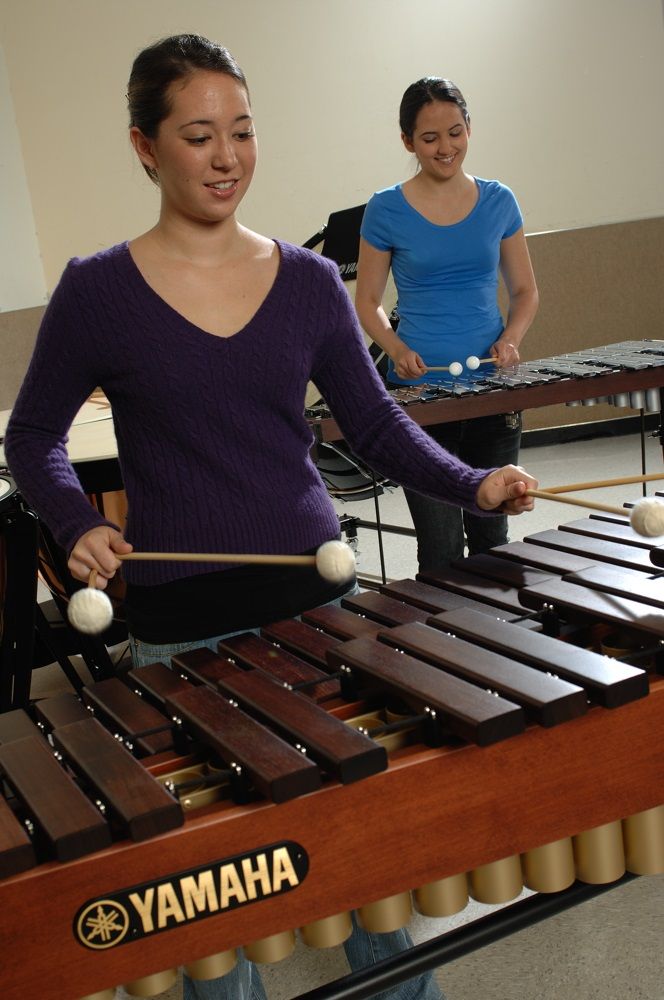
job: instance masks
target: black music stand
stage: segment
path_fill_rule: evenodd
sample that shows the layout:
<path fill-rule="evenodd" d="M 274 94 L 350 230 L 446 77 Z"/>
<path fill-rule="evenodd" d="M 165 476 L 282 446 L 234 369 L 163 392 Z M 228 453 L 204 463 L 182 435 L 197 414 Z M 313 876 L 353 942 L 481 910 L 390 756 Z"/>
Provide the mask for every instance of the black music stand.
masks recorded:
<path fill-rule="evenodd" d="M 37 595 L 37 548 L 38 524 L 36 516 L 23 504 L 19 495 L 15 492 L 0 513 L 0 596 L 0 712 L 26 707 L 28 701 L 35 648 Z"/>
<path fill-rule="evenodd" d="M 400 533 L 410 533 L 410 529 L 399 529 L 381 525 L 378 497 L 388 483 L 386 479 L 378 480 L 374 472 L 368 468 L 341 443 L 336 446 L 320 442 L 314 460 L 332 496 L 339 499 L 366 499 L 373 496 L 376 515 L 376 521 L 367 521 L 357 518 L 341 518 L 342 524 L 352 522 L 345 530 L 349 535 L 349 528 L 365 527 L 377 530 L 382 583 L 387 583 L 382 538 L 382 528 Z M 331 213 L 327 223 L 302 245 L 308 249 L 314 249 L 322 243 L 321 254 L 337 263 L 342 280 L 347 281 L 356 279 L 360 240 L 360 230 L 366 204 Z M 369 351 L 380 374 L 384 379 L 387 360 L 384 351 L 373 343 Z M 344 478 L 347 484 L 345 490 L 340 488 Z M 362 489 L 361 479 L 365 479 L 366 489 Z"/>
<path fill-rule="evenodd" d="M 302 245 L 306 248 L 313 249 L 322 243 L 321 255 L 337 262 L 342 280 L 346 281 L 356 279 L 359 251 L 360 229 L 366 204 L 351 208 L 331 213 L 327 223 L 315 234 Z"/>

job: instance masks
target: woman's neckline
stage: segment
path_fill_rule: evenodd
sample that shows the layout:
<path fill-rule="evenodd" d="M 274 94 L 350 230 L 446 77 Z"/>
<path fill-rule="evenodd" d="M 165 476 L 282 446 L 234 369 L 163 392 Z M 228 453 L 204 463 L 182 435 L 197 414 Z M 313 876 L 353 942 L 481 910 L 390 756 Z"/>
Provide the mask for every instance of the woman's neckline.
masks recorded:
<path fill-rule="evenodd" d="M 428 224 L 438 229 L 451 229 L 464 224 L 470 219 L 477 210 L 482 198 L 483 189 L 480 181 L 477 177 L 472 176 L 476 192 L 476 198 L 473 205 L 468 213 L 460 219 L 452 223 L 438 223 L 433 221 L 415 207 L 407 197 L 403 189 L 404 181 L 395 186 L 400 196 L 411 211 Z"/>
<path fill-rule="evenodd" d="M 240 327 L 229 335 L 223 335 L 207 330 L 190 319 L 167 301 L 149 282 L 134 258 L 131 250 L 130 241 L 126 241 L 121 245 L 129 268 L 137 285 L 145 294 L 149 295 L 164 314 L 176 319 L 198 335 L 213 341 L 224 343 L 235 339 L 250 329 L 260 317 L 261 313 L 266 309 L 282 280 L 285 254 L 285 245 L 279 240 L 273 239 L 279 255 L 279 260 L 275 276 L 266 294 L 250 318 Z"/>

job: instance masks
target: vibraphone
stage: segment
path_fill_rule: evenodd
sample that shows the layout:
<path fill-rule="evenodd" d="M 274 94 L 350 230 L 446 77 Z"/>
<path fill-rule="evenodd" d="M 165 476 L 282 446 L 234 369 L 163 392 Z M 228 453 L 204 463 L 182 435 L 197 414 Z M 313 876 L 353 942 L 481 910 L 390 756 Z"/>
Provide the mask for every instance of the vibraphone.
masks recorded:
<path fill-rule="evenodd" d="M 385 930 L 407 921 L 412 898 L 421 912 L 438 916 L 458 911 L 469 897 L 501 903 L 518 896 L 524 883 L 538 892 L 558 892 L 577 878 L 590 883 L 611 883 L 627 869 L 639 875 L 664 871 L 664 683 L 663 670 L 664 608 L 652 564 L 664 556 L 619 518 L 581 520 L 461 562 L 443 577 L 398 581 L 303 616 L 224 641 L 217 655 L 203 648 L 175 657 L 172 671 L 159 664 L 92 685 L 84 693 L 94 719 L 72 694 L 37 703 L 34 714 L 80 783 L 106 802 L 106 818 L 90 806 L 75 837 L 57 807 L 55 788 L 64 782 L 80 792 L 25 712 L 0 715 L 0 765 L 13 795 L 0 812 L 0 916 L 5 1000 L 42 995 L 47 981 L 50 1000 L 111 996 L 114 983 L 125 983 L 139 996 L 164 988 L 170 980 L 155 974 L 183 963 L 203 978 L 227 969 L 236 946 L 257 960 L 276 959 L 292 948 L 292 929 L 300 927 L 305 941 L 339 942 L 348 932 L 348 912 L 357 908 L 366 927 Z M 629 640 L 632 663 L 619 661 L 589 648 L 618 632 Z M 138 762 L 105 732 L 101 719 L 143 755 Z M 36 848 L 17 829 L 15 817 L 32 819 Z M 180 804 L 158 783 L 167 777 L 180 787 Z M 165 715 L 179 717 L 181 726 L 164 730 Z M 105 765 L 115 757 L 127 759 L 110 770 Z"/>
<path fill-rule="evenodd" d="M 488 366 L 475 372 L 464 372 L 462 377 L 443 382 L 391 390 L 392 397 L 402 405 L 417 423 L 425 425 L 518 411 L 561 403 L 589 405 L 598 402 L 607 402 L 616 406 L 661 412 L 661 396 L 659 391 L 664 381 L 664 341 L 645 340 L 624 342 L 522 363 L 514 370 L 498 371 Z M 307 410 L 308 420 L 320 441 L 336 441 L 344 436 L 324 404 Z"/>

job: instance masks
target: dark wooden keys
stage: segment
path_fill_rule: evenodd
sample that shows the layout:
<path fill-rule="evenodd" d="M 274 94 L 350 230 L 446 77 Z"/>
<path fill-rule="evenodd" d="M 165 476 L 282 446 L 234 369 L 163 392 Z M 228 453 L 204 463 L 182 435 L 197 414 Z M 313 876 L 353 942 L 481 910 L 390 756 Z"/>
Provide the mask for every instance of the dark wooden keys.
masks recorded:
<path fill-rule="evenodd" d="M 546 579 L 562 575 L 551 570 L 547 571 L 512 561 L 497 557 L 489 553 L 484 553 L 471 556 L 455 562 L 453 566 L 480 577 L 484 577 L 517 589 L 542 582 Z"/>
<path fill-rule="evenodd" d="M 289 619 L 261 627 L 261 635 L 270 641 L 304 659 L 323 670 L 328 670 L 326 655 L 328 650 L 338 644 L 338 640 L 296 619 Z"/>
<path fill-rule="evenodd" d="M 173 668 L 179 671 L 196 684 L 206 684 L 212 686 L 227 674 L 236 672 L 238 667 L 206 647 L 201 647 L 179 654 L 171 658 Z"/>
<path fill-rule="evenodd" d="M 516 589 L 488 579 L 474 576 L 461 570 L 451 568 L 439 573 L 417 573 L 417 579 L 422 581 L 460 594 L 515 614 L 523 613 L 523 609 Z"/>
<path fill-rule="evenodd" d="M 90 712 L 73 693 L 64 693 L 36 702 L 34 706 L 35 713 L 38 719 L 43 725 L 45 730 L 50 731 L 55 728 L 75 721 L 90 718 Z"/>
<path fill-rule="evenodd" d="M 317 789 L 321 785 L 320 773 L 316 765 L 295 749 L 215 692 L 204 687 L 193 687 L 170 696 L 167 702 L 170 711 L 182 719 L 186 729 L 216 753 L 231 767 L 242 768 L 260 793 L 276 802 L 281 802 Z"/>
<path fill-rule="evenodd" d="M 664 613 L 648 605 L 614 595 L 592 590 L 564 580 L 559 581 L 549 581 L 536 587 L 525 588 L 521 593 L 523 604 L 535 610 L 542 610 L 546 604 L 551 606 L 566 619 L 583 623 L 606 622 L 642 632 L 649 637 L 650 642 L 664 638 Z"/>
<path fill-rule="evenodd" d="M 219 643 L 219 652 L 241 665 L 262 670 L 287 685 L 294 687 L 301 683 L 311 684 L 306 691 L 308 697 L 313 701 L 322 702 L 339 696 L 340 688 L 338 680 L 330 680 L 327 671 L 322 670 L 310 663 L 306 662 L 287 650 L 282 649 L 266 639 L 251 633 L 243 633 L 226 639 Z"/>
<path fill-rule="evenodd" d="M 664 579 L 651 579 L 640 573 L 628 571 L 606 566 L 593 567 L 565 577 L 566 581 L 598 590 L 652 605 L 664 611 Z"/>
<path fill-rule="evenodd" d="M 653 549 L 656 539 L 639 534 L 631 526 L 628 521 L 623 524 L 594 518 L 585 518 L 559 525 L 559 530 L 603 539 L 648 550 Z"/>
<path fill-rule="evenodd" d="M 0 749 L 0 770 L 35 826 L 37 838 L 45 843 L 50 855 L 61 861 L 68 861 L 108 846 L 111 842 L 110 830 L 102 816 L 57 761 L 42 736 L 31 736 L 3 745 Z"/>
<path fill-rule="evenodd" d="M 0 746 L 23 738 L 40 736 L 40 730 L 32 721 L 26 712 L 22 709 L 17 709 L 4 713 L 0 713 Z"/>
<path fill-rule="evenodd" d="M 589 556 L 583 556 L 525 542 L 514 542 L 493 548 L 491 552 L 492 556 L 533 566 L 560 575 L 577 571 L 596 564 L 597 560 Z"/>
<path fill-rule="evenodd" d="M 68 763 L 96 793 L 111 812 L 114 822 L 135 841 L 140 841 L 183 825 L 184 819 L 180 805 L 152 775 L 93 717 L 53 730 L 53 743 L 66 757 Z"/>
<path fill-rule="evenodd" d="M 130 669 L 127 674 L 127 679 L 134 690 L 145 696 L 162 711 L 166 711 L 166 699 L 172 694 L 188 688 L 191 684 L 176 672 L 160 662 L 156 662 L 142 667 Z"/>
<path fill-rule="evenodd" d="M 342 598 L 342 607 L 352 609 L 356 614 L 365 616 L 383 625 L 392 626 L 417 621 L 424 622 L 428 616 L 425 611 L 412 605 L 375 591 L 368 591 L 358 595 Z"/>
<path fill-rule="evenodd" d="M 146 703 L 118 678 L 110 678 L 85 687 L 83 691 L 84 701 L 93 708 L 94 712 L 116 729 L 131 746 L 146 755 L 156 754 L 173 747 L 172 733 L 167 731 L 144 736 L 138 735 L 166 726 L 167 722 L 159 711 L 151 705 Z"/>
<path fill-rule="evenodd" d="M 34 849 L 26 830 L 16 817 L 5 800 L 0 795 L 0 878 L 8 877 L 31 868 L 36 864 Z"/>
<path fill-rule="evenodd" d="M 349 669 L 372 687 L 393 693 L 409 704 L 416 712 L 435 711 L 439 722 L 456 735 L 471 742 L 487 745 L 523 731 L 525 723 L 522 709 L 514 704 L 398 651 L 379 641 L 367 637 L 348 641 L 328 653 L 331 666 L 336 670 Z"/>
<path fill-rule="evenodd" d="M 324 769 L 344 783 L 349 783 L 386 769 L 387 757 L 385 749 L 366 736 L 330 714 L 298 693 L 288 690 L 260 671 L 247 671 L 218 681 L 220 690 L 238 701 L 240 706 L 291 741 L 295 740 L 306 748 L 307 755 Z"/>
<path fill-rule="evenodd" d="M 641 669 L 545 635 L 530 633 L 512 624 L 497 620 L 487 622 L 486 617 L 469 610 L 460 609 L 436 617 L 436 625 L 447 629 L 462 638 L 466 638 L 483 647 L 507 654 L 539 670 L 548 671 L 583 687 L 590 700 L 609 709 L 646 696 L 649 688 L 647 674 Z"/>
<path fill-rule="evenodd" d="M 380 588 L 381 593 L 421 608 L 433 614 L 451 610 L 462 607 L 470 607 L 485 614 L 495 616 L 497 612 L 495 606 L 471 599 L 466 595 L 462 595 L 436 587 L 418 580 L 406 579 L 398 581 L 394 581 Z M 521 617 L 523 613 L 522 607 L 518 612 L 513 613 L 503 610 L 500 615 L 510 620 Z"/>
<path fill-rule="evenodd" d="M 642 570 L 646 572 L 652 572 L 652 565 L 648 551 L 644 551 L 633 546 L 576 534 L 555 529 L 551 529 L 528 536 L 526 542 L 571 553 L 594 562 L 607 562 L 630 569 Z"/>
<path fill-rule="evenodd" d="M 586 697 L 582 688 L 575 684 L 535 671 L 521 663 L 428 626 L 416 623 L 392 629 L 380 635 L 380 640 L 418 657 L 459 677 L 498 693 L 504 697 L 523 706 L 528 718 L 544 726 L 552 726 L 584 714 L 587 709 Z"/>
<path fill-rule="evenodd" d="M 301 618 L 303 622 L 343 641 L 365 635 L 375 635 L 378 630 L 378 624 L 335 604 L 328 604 L 316 609 L 302 613 Z"/>

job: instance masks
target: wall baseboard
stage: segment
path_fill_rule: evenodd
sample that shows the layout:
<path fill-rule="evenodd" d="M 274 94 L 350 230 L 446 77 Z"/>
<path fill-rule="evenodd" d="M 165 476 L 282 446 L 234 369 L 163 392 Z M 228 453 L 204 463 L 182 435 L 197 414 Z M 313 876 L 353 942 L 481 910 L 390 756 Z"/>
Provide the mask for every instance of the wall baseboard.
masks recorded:
<path fill-rule="evenodd" d="M 603 437 L 615 437 L 641 433 L 641 417 L 635 415 L 627 417 L 529 430 L 523 432 L 521 443 L 521 448 L 544 446 Z M 644 419 L 644 427 L 647 434 L 656 436 L 660 425 L 660 414 L 648 413 Z"/>

